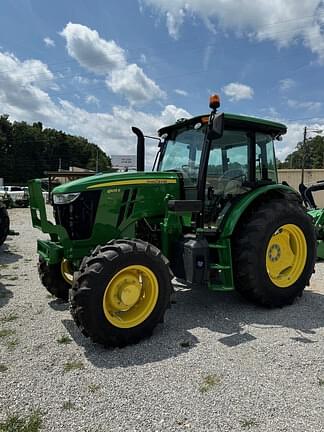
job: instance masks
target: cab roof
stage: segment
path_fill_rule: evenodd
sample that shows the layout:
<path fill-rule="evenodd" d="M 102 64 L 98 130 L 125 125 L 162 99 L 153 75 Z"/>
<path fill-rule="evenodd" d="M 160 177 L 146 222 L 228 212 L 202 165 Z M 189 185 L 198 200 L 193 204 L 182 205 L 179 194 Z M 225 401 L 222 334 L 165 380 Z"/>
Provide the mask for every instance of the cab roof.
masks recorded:
<path fill-rule="evenodd" d="M 226 129 L 235 128 L 239 128 L 250 129 L 274 135 L 282 135 L 287 132 L 287 128 L 284 124 L 263 119 L 249 116 L 233 114 L 229 113 L 224 113 L 225 127 Z M 161 128 L 158 132 L 160 136 L 171 131 L 181 127 L 200 122 L 207 123 L 209 114 L 205 114 L 203 115 L 197 116 L 190 118 L 186 119 L 186 118 L 178 120 L 174 124 Z"/>

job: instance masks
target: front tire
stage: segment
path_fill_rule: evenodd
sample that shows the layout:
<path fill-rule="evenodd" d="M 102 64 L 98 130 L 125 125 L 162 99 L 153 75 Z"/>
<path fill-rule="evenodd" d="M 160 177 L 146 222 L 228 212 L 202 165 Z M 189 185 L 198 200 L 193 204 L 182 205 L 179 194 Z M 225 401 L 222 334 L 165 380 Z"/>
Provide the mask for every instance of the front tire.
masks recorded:
<path fill-rule="evenodd" d="M 43 285 L 47 290 L 52 295 L 67 302 L 69 297 L 69 290 L 71 286 L 64 278 L 62 274 L 62 264 L 56 264 L 52 265 L 47 263 L 44 259 L 40 257 L 38 265 L 38 270 L 40 279 Z"/>
<path fill-rule="evenodd" d="M 85 336 L 89 336 L 92 340 L 105 346 L 120 347 L 136 343 L 145 338 L 150 336 L 158 323 L 163 321 L 165 311 L 169 304 L 172 287 L 168 261 L 155 246 L 140 240 L 113 240 L 105 246 L 98 246 L 89 257 L 84 258 L 79 271 L 75 275 L 71 295 L 71 314 Z"/>
<path fill-rule="evenodd" d="M 281 199 L 273 199 L 267 202 L 262 202 L 247 215 L 239 226 L 235 234 L 233 242 L 233 256 L 235 287 L 246 298 L 258 304 L 268 307 L 280 307 L 291 304 L 297 296 L 301 296 L 310 279 L 313 272 L 316 258 L 316 237 L 311 220 L 302 207 L 298 202 Z"/>
<path fill-rule="evenodd" d="M 6 239 L 9 232 L 9 227 L 10 225 L 9 218 L 7 210 L 4 206 L 0 205 L 0 246 L 3 244 Z"/>

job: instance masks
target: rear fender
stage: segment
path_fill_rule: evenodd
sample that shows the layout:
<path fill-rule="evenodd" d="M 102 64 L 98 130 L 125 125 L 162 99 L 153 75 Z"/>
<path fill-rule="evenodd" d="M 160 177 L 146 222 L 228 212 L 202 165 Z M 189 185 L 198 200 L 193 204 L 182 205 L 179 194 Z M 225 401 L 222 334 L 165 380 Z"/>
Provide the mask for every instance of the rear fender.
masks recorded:
<path fill-rule="evenodd" d="M 272 199 L 275 193 L 280 197 L 284 197 L 290 200 L 300 200 L 299 194 L 293 189 L 288 186 L 277 184 L 273 184 L 271 185 L 263 186 L 256 189 L 243 196 L 237 203 L 230 207 L 225 206 L 224 211 L 218 219 L 218 228 L 220 232 L 220 239 L 232 236 L 237 225 L 248 208 L 253 205 L 254 202 L 261 197 L 265 198 L 268 194 Z"/>

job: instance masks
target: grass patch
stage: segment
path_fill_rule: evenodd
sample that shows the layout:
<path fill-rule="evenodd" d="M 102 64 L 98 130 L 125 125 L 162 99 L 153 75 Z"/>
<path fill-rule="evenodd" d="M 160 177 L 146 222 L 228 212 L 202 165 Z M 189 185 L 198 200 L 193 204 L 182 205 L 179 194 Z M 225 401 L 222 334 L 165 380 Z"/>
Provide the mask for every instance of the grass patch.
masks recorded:
<path fill-rule="evenodd" d="M 0 268 L 8 268 L 9 266 L 9 264 L 0 264 Z"/>
<path fill-rule="evenodd" d="M 220 378 L 215 375 L 211 374 L 210 374 L 206 376 L 205 376 L 202 383 L 201 384 L 199 389 L 201 393 L 205 393 L 209 391 L 214 387 L 220 383 Z"/>
<path fill-rule="evenodd" d="M 63 368 L 64 372 L 69 372 L 75 370 L 79 370 L 84 369 L 84 364 L 80 361 L 73 361 L 65 363 Z"/>
<path fill-rule="evenodd" d="M 94 393 L 100 389 L 100 386 L 96 384 L 90 384 L 89 383 L 88 388 L 91 393 Z"/>
<path fill-rule="evenodd" d="M 7 348 L 11 349 L 15 349 L 19 344 L 19 339 L 17 338 L 10 340 L 6 342 L 6 344 Z"/>
<path fill-rule="evenodd" d="M 0 364 L 0 373 L 2 373 L 8 370 L 8 367 L 6 365 L 2 364 Z"/>
<path fill-rule="evenodd" d="M 324 386 L 324 379 L 322 378 L 318 378 L 318 382 L 319 386 Z"/>
<path fill-rule="evenodd" d="M 75 409 L 75 404 L 69 400 L 67 401 L 65 401 L 62 406 L 62 407 L 64 410 L 68 410 Z"/>
<path fill-rule="evenodd" d="M 258 422 L 254 419 L 245 419 L 240 421 L 241 427 L 245 429 L 250 429 L 251 427 L 258 426 Z"/>
<path fill-rule="evenodd" d="M 5 421 L 0 423 L 0 432 L 37 432 L 40 430 L 42 423 L 42 418 L 39 410 L 33 412 L 29 415 L 24 417 L 14 414 L 9 415 Z"/>
<path fill-rule="evenodd" d="M 55 296 L 51 294 L 47 294 L 47 298 L 50 299 L 52 299 L 57 298 Z"/>
<path fill-rule="evenodd" d="M 15 330 L 9 329 L 0 329 L 0 337 L 5 337 L 10 336 L 14 334 L 15 334 Z"/>
<path fill-rule="evenodd" d="M 72 342 L 72 339 L 70 338 L 66 335 L 62 335 L 61 337 L 57 339 L 57 342 L 60 344 L 68 344 Z"/>
<path fill-rule="evenodd" d="M 0 318 L 0 322 L 1 322 L 5 323 L 14 321 L 19 318 L 18 317 L 18 316 L 12 313 L 10 314 L 9 314 L 5 316 Z"/>

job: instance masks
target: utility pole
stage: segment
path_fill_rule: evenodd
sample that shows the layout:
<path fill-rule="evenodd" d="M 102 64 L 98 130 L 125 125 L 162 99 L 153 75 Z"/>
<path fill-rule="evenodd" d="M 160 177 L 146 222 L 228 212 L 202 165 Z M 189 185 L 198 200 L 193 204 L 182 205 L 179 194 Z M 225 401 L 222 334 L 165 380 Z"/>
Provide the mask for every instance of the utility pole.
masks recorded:
<path fill-rule="evenodd" d="M 307 131 L 307 127 L 305 125 L 304 129 L 303 140 L 303 147 L 302 164 L 302 169 L 301 182 L 303 185 L 304 181 L 304 170 L 305 166 L 306 150 Z"/>
<path fill-rule="evenodd" d="M 303 143 L 302 162 L 302 171 L 301 182 L 303 185 L 304 181 L 304 174 L 305 164 L 306 154 L 308 153 L 307 136 L 307 132 L 313 132 L 319 134 L 320 134 L 324 131 L 321 129 L 310 129 L 305 126 L 304 128 L 303 139 Z"/>
<path fill-rule="evenodd" d="M 59 166 L 58 171 L 61 171 L 62 169 L 62 160 L 63 159 L 59 158 Z"/>

